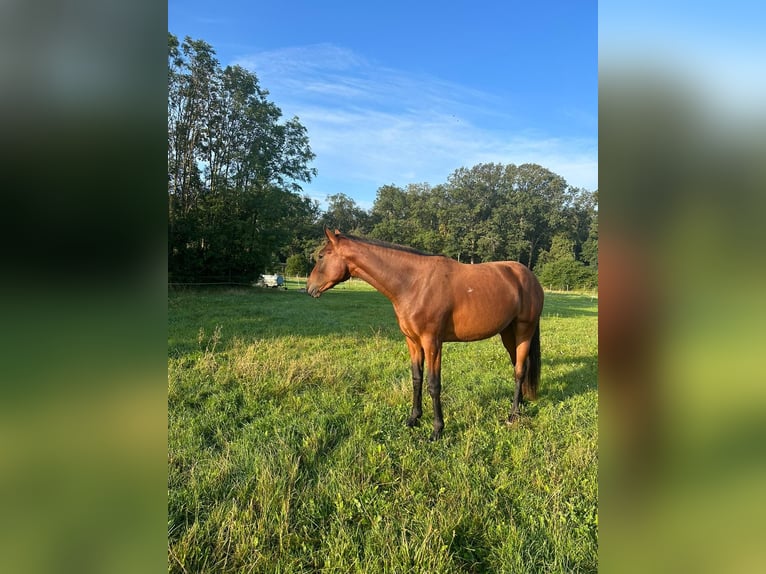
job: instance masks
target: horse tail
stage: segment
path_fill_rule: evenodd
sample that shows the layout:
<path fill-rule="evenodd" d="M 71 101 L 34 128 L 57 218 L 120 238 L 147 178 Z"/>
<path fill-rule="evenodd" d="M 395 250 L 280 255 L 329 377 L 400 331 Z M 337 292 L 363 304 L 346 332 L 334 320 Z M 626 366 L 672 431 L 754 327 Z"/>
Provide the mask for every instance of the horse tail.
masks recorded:
<path fill-rule="evenodd" d="M 531 342 L 528 357 L 527 375 L 524 379 L 522 386 L 522 391 L 524 398 L 535 400 L 537 397 L 537 392 L 541 369 L 540 331 L 539 319 Z"/>

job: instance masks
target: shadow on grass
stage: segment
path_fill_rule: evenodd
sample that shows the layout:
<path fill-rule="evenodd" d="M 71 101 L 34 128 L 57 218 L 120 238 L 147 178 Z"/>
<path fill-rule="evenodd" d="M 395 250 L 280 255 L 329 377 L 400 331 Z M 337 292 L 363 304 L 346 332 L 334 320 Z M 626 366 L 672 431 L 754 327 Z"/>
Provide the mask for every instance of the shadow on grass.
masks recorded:
<path fill-rule="evenodd" d="M 567 318 L 583 316 L 588 317 L 597 316 L 598 297 L 584 294 L 550 293 L 546 293 L 543 311 L 543 316 Z"/>
<path fill-rule="evenodd" d="M 597 356 L 578 356 L 576 357 L 559 357 L 543 361 L 541 379 L 536 400 L 525 400 L 521 406 L 521 418 L 517 421 L 521 427 L 531 423 L 545 406 L 565 402 L 574 397 L 597 390 L 598 386 Z M 488 412 L 488 416 L 497 420 L 501 423 L 505 423 L 511 411 L 514 392 L 513 372 L 509 362 L 506 370 L 493 370 L 486 381 L 454 378 L 444 381 L 446 393 L 455 392 L 451 389 L 458 387 L 461 393 L 467 393 L 477 404 L 494 405 Z M 454 432 L 463 432 L 468 425 L 450 421 L 449 425 L 458 424 L 450 428 Z M 558 365 L 567 365 L 567 370 L 557 369 Z M 426 396 L 424 400 L 430 406 Z"/>
<path fill-rule="evenodd" d="M 543 360 L 543 377 L 541 394 L 564 399 L 593 390 L 598 390 L 598 356 L 580 356 L 578 357 L 565 357 Z M 544 371 L 546 367 L 553 367 L 560 364 L 577 365 L 577 367 L 561 375 L 557 374 L 549 376 L 546 380 Z"/>

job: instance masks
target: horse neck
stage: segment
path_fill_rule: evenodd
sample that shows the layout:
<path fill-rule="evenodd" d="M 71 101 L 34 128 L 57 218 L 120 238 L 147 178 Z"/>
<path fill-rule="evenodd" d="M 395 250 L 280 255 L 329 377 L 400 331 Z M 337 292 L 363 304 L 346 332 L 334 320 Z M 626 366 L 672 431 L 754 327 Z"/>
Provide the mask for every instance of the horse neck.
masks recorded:
<path fill-rule="evenodd" d="M 367 282 L 392 301 L 396 301 L 400 294 L 409 290 L 411 280 L 418 265 L 418 260 L 421 256 L 381 246 L 349 242 L 352 247 L 347 250 L 346 257 L 351 275 Z"/>

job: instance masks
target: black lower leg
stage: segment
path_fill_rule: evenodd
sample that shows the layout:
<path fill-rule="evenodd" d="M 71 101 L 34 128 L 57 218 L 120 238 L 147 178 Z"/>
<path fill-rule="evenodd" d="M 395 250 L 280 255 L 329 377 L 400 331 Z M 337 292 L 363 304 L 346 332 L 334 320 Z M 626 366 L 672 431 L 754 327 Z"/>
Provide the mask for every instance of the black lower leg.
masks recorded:
<path fill-rule="evenodd" d="M 413 396 L 411 413 L 407 421 L 407 426 L 412 427 L 419 424 L 419 419 L 422 414 L 422 386 L 423 370 L 422 365 L 412 364 L 412 371 Z"/>
<path fill-rule="evenodd" d="M 515 372 L 515 382 L 514 395 L 511 413 L 508 418 L 508 423 L 514 422 L 518 417 L 520 413 L 520 405 L 523 404 L 522 384 L 527 371 L 525 363 L 521 373 Z"/>
<path fill-rule="evenodd" d="M 441 392 L 441 384 L 439 375 L 434 374 L 434 375 L 429 374 L 428 389 L 432 400 L 434 412 L 434 429 L 430 440 L 438 440 L 441 436 L 444 425 L 440 396 Z"/>

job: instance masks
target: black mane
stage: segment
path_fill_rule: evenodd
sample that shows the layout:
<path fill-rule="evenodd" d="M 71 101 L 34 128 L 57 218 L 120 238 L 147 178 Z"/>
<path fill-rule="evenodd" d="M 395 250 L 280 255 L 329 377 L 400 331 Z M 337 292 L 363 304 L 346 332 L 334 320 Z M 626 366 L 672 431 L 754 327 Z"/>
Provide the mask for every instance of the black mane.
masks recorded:
<path fill-rule="evenodd" d="M 429 253 L 410 247 L 375 239 L 356 236 L 344 233 L 342 236 L 353 241 L 400 251 L 423 256 L 439 256 L 438 254 Z"/>

